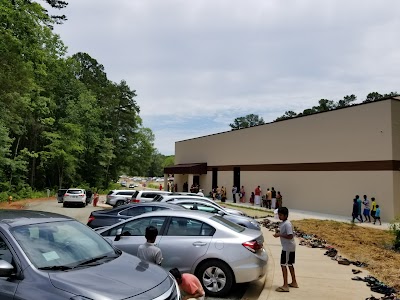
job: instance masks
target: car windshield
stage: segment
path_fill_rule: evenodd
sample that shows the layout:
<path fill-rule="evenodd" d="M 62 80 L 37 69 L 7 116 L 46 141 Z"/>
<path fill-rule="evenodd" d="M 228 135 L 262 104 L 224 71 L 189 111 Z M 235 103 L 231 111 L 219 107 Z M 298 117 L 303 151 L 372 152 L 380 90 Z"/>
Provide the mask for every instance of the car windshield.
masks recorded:
<path fill-rule="evenodd" d="M 69 194 L 81 194 L 84 192 L 82 190 L 74 189 L 72 189 L 74 190 L 70 189 L 66 192 Z"/>
<path fill-rule="evenodd" d="M 215 221 L 224 226 L 227 227 L 236 232 L 241 232 L 245 230 L 245 228 L 224 218 L 218 215 L 215 215 L 210 218 L 210 219 Z"/>
<path fill-rule="evenodd" d="M 12 229 L 11 232 L 29 259 L 37 268 L 41 268 L 57 270 L 62 268 L 66 269 L 73 268 L 81 264 L 101 258 L 112 258 L 118 255 L 113 248 L 103 238 L 86 226 L 76 221 L 60 221 L 19 226 Z"/>

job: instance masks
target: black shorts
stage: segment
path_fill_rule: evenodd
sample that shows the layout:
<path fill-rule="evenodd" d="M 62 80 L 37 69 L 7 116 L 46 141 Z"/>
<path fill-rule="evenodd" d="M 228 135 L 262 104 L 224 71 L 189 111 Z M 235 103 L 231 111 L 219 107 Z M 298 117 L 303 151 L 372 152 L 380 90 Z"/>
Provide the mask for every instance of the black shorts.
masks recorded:
<path fill-rule="evenodd" d="M 282 249 L 281 256 L 281 260 L 280 262 L 282 266 L 292 266 L 295 262 L 295 252 L 291 252 L 283 251 Z"/>

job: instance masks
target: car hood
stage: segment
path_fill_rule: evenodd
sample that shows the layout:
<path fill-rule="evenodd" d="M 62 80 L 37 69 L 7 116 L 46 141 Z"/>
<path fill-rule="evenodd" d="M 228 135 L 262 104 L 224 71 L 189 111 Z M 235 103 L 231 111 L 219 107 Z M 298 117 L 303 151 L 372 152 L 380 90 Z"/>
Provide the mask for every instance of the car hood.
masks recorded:
<path fill-rule="evenodd" d="M 57 288 L 77 295 L 81 295 L 93 299 L 126 299 L 146 292 L 147 299 L 158 296 L 165 292 L 171 285 L 170 280 L 165 280 L 169 277 L 167 272 L 160 267 L 143 261 L 136 257 L 125 253 L 124 252 L 121 256 L 111 261 L 98 265 L 70 271 L 49 272 L 49 277 L 53 285 Z M 166 288 L 153 289 L 160 285 Z M 155 289 L 149 292 L 147 291 Z M 155 294 L 150 297 L 151 294 Z"/>
<path fill-rule="evenodd" d="M 238 210 L 225 207 L 224 206 L 224 210 L 229 213 L 232 214 L 241 216 L 245 216 L 247 215 L 242 212 Z"/>

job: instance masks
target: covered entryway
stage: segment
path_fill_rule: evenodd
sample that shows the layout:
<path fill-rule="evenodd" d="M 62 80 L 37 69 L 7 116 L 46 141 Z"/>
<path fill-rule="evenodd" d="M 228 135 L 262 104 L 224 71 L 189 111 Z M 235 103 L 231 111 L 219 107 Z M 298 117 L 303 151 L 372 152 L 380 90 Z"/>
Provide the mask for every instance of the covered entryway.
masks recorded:
<path fill-rule="evenodd" d="M 192 192 L 196 192 L 206 184 L 201 182 L 202 175 L 207 175 L 207 163 L 190 163 L 188 164 L 179 164 L 171 166 L 164 168 L 164 177 L 167 178 L 169 174 L 174 174 L 175 182 L 177 186 L 177 192 L 190 192 L 192 187 Z"/>

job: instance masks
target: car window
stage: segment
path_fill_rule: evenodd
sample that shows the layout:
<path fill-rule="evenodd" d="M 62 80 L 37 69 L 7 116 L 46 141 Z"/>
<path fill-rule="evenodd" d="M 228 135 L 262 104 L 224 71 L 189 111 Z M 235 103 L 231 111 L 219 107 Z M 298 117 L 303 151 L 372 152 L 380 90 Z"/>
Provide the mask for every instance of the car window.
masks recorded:
<path fill-rule="evenodd" d="M 111 195 L 115 192 L 111 190 L 112 191 L 108 191 L 110 192 L 106 195 Z"/>
<path fill-rule="evenodd" d="M 123 192 L 118 192 L 117 195 L 129 195 L 129 196 L 133 194 L 133 190 L 132 192 L 127 191 L 129 192 L 125 191 Z"/>
<path fill-rule="evenodd" d="M 84 193 L 83 190 L 74 189 L 70 189 L 66 192 L 69 194 L 80 194 Z"/>
<path fill-rule="evenodd" d="M 152 207 L 153 211 L 164 210 L 169 209 L 165 207 L 160 207 L 154 206 Z"/>
<path fill-rule="evenodd" d="M 241 232 L 245 230 L 245 228 L 224 218 L 220 216 L 216 215 L 215 215 L 210 218 L 210 219 L 215 221 L 224 226 L 231 229 L 232 230 L 236 232 Z"/>
<path fill-rule="evenodd" d="M 32 263 L 39 268 L 54 266 L 75 266 L 81 262 L 96 257 L 114 254 L 114 250 L 108 243 L 92 230 L 86 226 L 76 221 L 65 221 L 63 222 L 53 222 L 19 226 L 12 229 L 11 232 Z"/>
<path fill-rule="evenodd" d="M 172 217 L 168 229 L 166 236 L 211 236 L 214 234 L 215 230 L 213 227 L 203 222 L 197 220 L 177 217 Z"/>
<path fill-rule="evenodd" d="M 124 210 L 120 212 L 120 215 L 131 216 L 136 216 L 147 212 L 151 212 L 152 211 L 152 207 L 146 206 L 141 206 L 137 207 L 132 207 Z"/>
<path fill-rule="evenodd" d="M 13 257 L 11 252 L 8 247 L 6 243 L 0 235 L 0 259 L 6 261 L 11 264 L 13 264 Z"/>
<path fill-rule="evenodd" d="M 115 236 L 117 232 L 121 227 L 122 231 L 122 235 L 127 236 L 144 236 L 146 227 L 151 225 L 157 228 L 159 232 L 160 232 L 166 218 L 157 216 L 158 217 L 149 217 L 141 218 L 124 223 L 118 226 L 116 226 L 102 233 L 101 235 L 106 236 Z"/>
<path fill-rule="evenodd" d="M 144 193 L 143 192 L 142 197 L 147 198 L 153 198 L 157 195 L 154 193 Z"/>
<path fill-rule="evenodd" d="M 205 204 L 199 203 L 195 203 L 186 202 L 182 203 L 176 203 L 181 206 L 182 206 L 187 209 L 193 210 L 197 210 L 206 212 L 211 213 L 218 213 L 219 210 L 216 208 L 212 206 Z"/>

